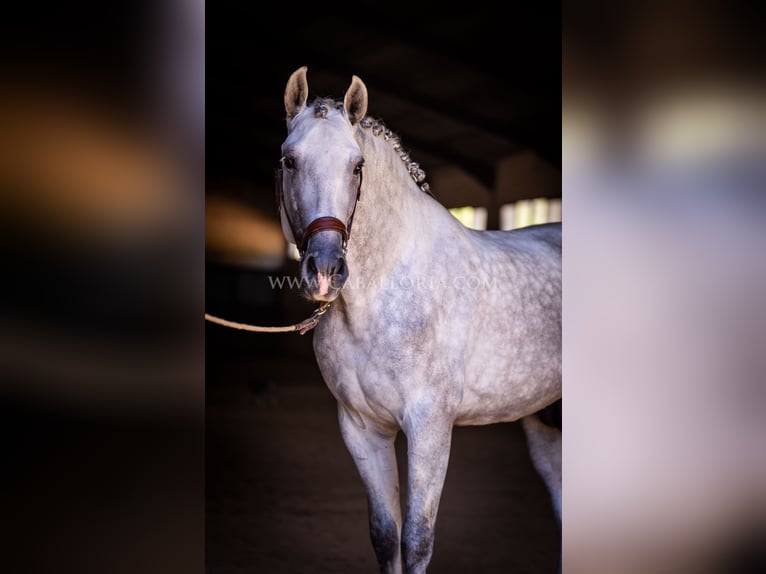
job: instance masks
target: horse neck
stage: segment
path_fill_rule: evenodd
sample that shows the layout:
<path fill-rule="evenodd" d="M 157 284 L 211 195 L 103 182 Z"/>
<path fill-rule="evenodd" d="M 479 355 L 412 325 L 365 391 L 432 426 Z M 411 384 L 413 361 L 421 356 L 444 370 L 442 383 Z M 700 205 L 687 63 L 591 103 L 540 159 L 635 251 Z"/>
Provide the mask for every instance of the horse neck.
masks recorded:
<path fill-rule="evenodd" d="M 353 222 L 347 256 L 351 277 L 339 296 L 349 309 L 360 311 L 370 299 L 386 293 L 379 286 L 390 285 L 413 268 L 424 270 L 433 244 L 439 240 L 439 235 L 456 222 L 446 209 L 418 187 L 398 153 L 383 137 L 373 135 L 370 131 L 360 128 L 360 145 L 365 158 L 364 176 L 361 195 Z"/>
<path fill-rule="evenodd" d="M 431 212 L 438 206 L 420 190 L 397 153 L 382 137 L 373 135 L 370 131 L 360 128 L 360 143 L 365 160 L 364 175 L 360 199 L 354 218 L 348 253 L 349 268 L 365 273 L 366 278 L 386 274 L 393 264 L 417 246 L 415 239 L 418 225 L 422 226 L 425 219 L 435 215 Z"/>

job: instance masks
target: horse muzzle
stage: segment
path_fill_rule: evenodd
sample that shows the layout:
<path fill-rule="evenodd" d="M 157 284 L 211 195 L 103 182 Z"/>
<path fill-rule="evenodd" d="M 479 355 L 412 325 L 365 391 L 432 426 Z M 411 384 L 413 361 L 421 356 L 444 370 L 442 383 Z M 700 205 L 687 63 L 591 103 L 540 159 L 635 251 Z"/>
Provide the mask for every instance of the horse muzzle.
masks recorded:
<path fill-rule="evenodd" d="M 332 301 L 337 297 L 340 290 L 345 284 L 349 274 L 342 242 L 337 233 L 317 233 L 309 240 L 302 258 L 300 268 L 304 292 L 307 298 L 317 301 Z"/>

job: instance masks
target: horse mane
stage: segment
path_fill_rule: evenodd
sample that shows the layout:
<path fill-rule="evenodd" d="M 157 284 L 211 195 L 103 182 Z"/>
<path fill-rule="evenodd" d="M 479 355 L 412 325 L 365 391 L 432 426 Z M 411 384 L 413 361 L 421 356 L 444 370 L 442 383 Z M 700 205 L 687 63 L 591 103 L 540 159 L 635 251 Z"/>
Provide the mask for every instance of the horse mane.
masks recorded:
<path fill-rule="evenodd" d="M 426 174 L 417 162 L 412 161 L 409 153 L 403 146 L 400 137 L 384 125 L 382 120 L 368 115 L 359 121 L 360 127 L 371 132 L 373 136 L 382 137 L 391 147 L 405 165 L 411 177 L 423 192 L 435 197 L 426 179 Z M 315 118 L 326 118 L 330 110 L 338 110 L 342 113 L 344 105 L 342 101 L 327 97 L 314 99 L 312 105 Z"/>
<path fill-rule="evenodd" d="M 341 111 L 343 110 L 343 102 L 332 98 L 316 98 L 312 104 L 313 110 L 315 118 L 326 118 L 331 109 L 335 109 Z"/>

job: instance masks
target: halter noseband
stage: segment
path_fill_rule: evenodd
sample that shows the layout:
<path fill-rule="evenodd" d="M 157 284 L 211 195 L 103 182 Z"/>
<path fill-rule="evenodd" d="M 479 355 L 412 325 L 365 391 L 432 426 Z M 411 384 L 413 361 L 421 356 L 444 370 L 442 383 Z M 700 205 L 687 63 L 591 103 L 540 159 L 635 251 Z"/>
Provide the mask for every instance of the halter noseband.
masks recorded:
<path fill-rule="evenodd" d="M 308 241 L 313 235 L 321 231 L 330 230 L 340 232 L 342 239 L 342 248 L 345 253 L 350 235 L 351 228 L 357 204 L 360 201 L 362 181 L 362 171 L 359 172 L 359 182 L 353 208 L 347 223 L 344 223 L 340 220 L 331 216 L 323 216 L 312 220 L 300 236 L 296 233 L 296 229 L 291 220 L 287 208 L 284 203 L 283 184 L 283 169 L 282 164 L 283 160 L 280 160 L 279 166 L 275 170 L 275 183 L 277 206 L 278 209 L 283 211 L 291 230 L 300 254 L 302 257 L 305 252 Z"/>

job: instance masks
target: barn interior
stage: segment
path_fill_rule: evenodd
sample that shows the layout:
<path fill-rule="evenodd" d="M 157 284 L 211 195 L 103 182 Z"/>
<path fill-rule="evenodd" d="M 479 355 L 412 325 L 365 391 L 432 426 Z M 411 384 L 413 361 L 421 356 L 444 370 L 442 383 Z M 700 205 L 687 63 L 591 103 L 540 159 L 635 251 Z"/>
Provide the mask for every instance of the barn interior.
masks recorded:
<path fill-rule="evenodd" d="M 369 90 L 369 113 L 398 134 L 413 160 L 419 162 L 437 199 L 467 226 L 502 230 L 540 222 L 561 220 L 561 5 L 536 2 L 513 6 L 503 17 L 487 2 L 454 11 L 416 4 L 363 2 L 340 9 L 326 5 L 279 9 L 271 19 L 247 4 L 208 6 L 206 60 L 206 175 L 205 242 L 206 312 L 232 320 L 260 325 L 286 325 L 305 319 L 315 307 L 292 290 L 271 288 L 270 277 L 297 275 L 297 263 L 282 233 L 276 210 L 273 173 L 286 132 L 283 93 L 289 75 L 305 64 L 311 95 L 342 97 L 355 73 Z M 312 354 L 311 335 L 246 333 L 206 324 L 206 566 L 210 573 L 234 573 L 246 568 L 267 572 L 375 572 L 377 567 L 369 539 L 364 489 L 338 432 L 334 399 L 324 385 Z M 441 506 L 432 568 L 434 572 L 555 572 L 559 557 L 559 532 L 545 487 L 531 465 L 520 426 L 511 424 L 455 429 L 451 461 Z M 407 440 L 399 436 L 399 456 L 405 452 Z"/>

